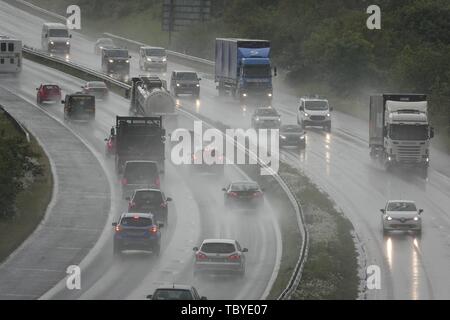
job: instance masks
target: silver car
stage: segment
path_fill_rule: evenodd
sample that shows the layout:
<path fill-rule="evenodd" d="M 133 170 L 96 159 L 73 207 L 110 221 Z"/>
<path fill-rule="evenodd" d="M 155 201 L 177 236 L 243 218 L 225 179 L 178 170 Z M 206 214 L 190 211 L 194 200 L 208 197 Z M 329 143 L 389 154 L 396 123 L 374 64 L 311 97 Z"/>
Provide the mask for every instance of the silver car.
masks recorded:
<path fill-rule="evenodd" d="M 193 248 L 195 253 L 194 270 L 194 276 L 201 272 L 218 273 L 236 273 L 242 278 L 245 274 L 245 257 L 244 253 L 249 251 L 247 248 L 242 248 L 238 241 L 229 239 L 205 239 L 199 249 L 198 247 Z"/>
<path fill-rule="evenodd" d="M 382 219 L 383 233 L 385 234 L 392 230 L 412 230 L 420 233 L 422 229 L 422 222 L 421 215 L 424 209 L 417 209 L 416 205 L 414 201 L 400 200 L 391 200 L 387 202 L 387 203 L 385 208 L 380 210 L 382 213 Z"/>

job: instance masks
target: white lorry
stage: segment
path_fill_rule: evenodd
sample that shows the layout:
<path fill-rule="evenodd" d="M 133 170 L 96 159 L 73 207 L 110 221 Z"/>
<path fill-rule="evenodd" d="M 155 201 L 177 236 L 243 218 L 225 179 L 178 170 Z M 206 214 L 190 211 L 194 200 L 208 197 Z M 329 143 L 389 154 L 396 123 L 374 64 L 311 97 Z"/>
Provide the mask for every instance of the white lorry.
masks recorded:
<path fill-rule="evenodd" d="M 370 97 L 369 141 L 370 151 L 371 158 L 379 158 L 387 170 L 389 170 L 396 166 L 411 167 L 418 169 L 423 178 L 427 178 L 429 163 L 429 158 L 430 140 L 434 135 L 434 131 L 429 122 L 427 96 L 423 94 L 379 94 Z"/>

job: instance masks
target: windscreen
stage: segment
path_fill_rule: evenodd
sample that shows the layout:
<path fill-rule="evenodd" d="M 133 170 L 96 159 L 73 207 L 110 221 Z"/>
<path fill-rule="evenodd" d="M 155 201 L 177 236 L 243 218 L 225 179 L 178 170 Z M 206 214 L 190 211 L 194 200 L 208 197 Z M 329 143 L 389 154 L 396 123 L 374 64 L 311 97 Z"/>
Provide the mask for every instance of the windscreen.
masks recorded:
<path fill-rule="evenodd" d="M 136 192 L 135 197 L 134 195 L 133 201 L 137 206 L 147 204 L 157 204 L 159 205 L 163 201 L 161 192 L 157 191 L 138 191 L 140 192 Z"/>
<path fill-rule="evenodd" d="M 157 166 L 155 163 L 150 162 L 148 163 L 144 162 L 140 162 L 136 163 L 131 162 L 127 163 L 124 174 L 124 178 L 127 179 L 128 184 L 152 184 L 158 175 Z"/>
<path fill-rule="evenodd" d="M 162 57 L 166 56 L 166 51 L 163 49 L 146 49 L 145 52 L 146 56 L 151 56 Z"/>
<path fill-rule="evenodd" d="M 274 109 L 272 108 L 268 108 L 266 109 L 258 109 L 256 113 L 257 115 L 262 116 L 279 116 L 278 112 Z"/>
<path fill-rule="evenodd" d="M 224 254 L 231 253 L 235 252 L 235 248 L 234 244 L 230 243 L 206 243 L 202 245 L 201 250 L 202 252 L 207 253 L 215 253 Z"/>
<path fill-rule="evenodd" d="M 177 79 L 180 80 L 190 80 L 194 81 L 198 80 L 197 74 L 196 73 L 188 72 L 181 72 L 177 73 Z"/>
<path fill-rule="evenodd" d="M 153 224 L 152 219 L 145 217 L 123 217 L 120 223 L 122 226 L 131 227 L 148 227 L 152 225 Z"/>
<path fill-rule="evenodd" d="M 424 125 L 390 125 L 390 138 L 394 140 L 424 140 L 428 139 L 428 126 Z"/>
<path fill-rule="evenodd" d="M 328 110 L 328 105 L 327 101 L 306 101 L 305 108 L 305 109 L 312 110 Z"/>
<path fill-rule="evenodd" d="M 49 37 L 69 37 L 68 30 L 66 29 L 50 29 L 49 32 Z"/>
<path fill-rule="evenodd" d="M 158 300 L 193 300 L 193 298 L 189 290 L 171 289 L 157 289 L 155 293 L 153 299 Z"/>
<path fill-rule="evenodd" d="M 126 50 L 107 50 L 105 51 L 105 55 L 106 57 L 117 58 L 128 58 L 129 56 L 128 51 Z"/>
<path fill-rule="evenodd" d="M 69 99 L 69 105 L 77 110 L 83 110 L 90 109 L 95 107 L 95 97 L 91 96 L 71 96 Z"/>
<path fill-rule="evenodd" d="M 388 206 L 387 210 L 390 211 L 415 211 L 417 210 L 415 204 L 410 202 L 392 202 L 388 204 Z"/>
<path fill-rule="evenodd" d="M 267 78 L 271 76 L 271 70 L 270 65 L 246 65 L 244 68 L 244 76 L 248 78 Z"/>
<path fill-rule="evenodd" d="M 297 126 L 294 125 L 290 126 L 283 126 L 280 128 L 280 132 L 293 133 L 301 133 L 303 132 L 303 128 L 301 126 Z"/>
<path fill-rule="evenodd" d="M 259 190 L 259 188 L 257 184 L 238 183 L 236 183 L 231 186 L 231 191 L 255 191 Z"/>

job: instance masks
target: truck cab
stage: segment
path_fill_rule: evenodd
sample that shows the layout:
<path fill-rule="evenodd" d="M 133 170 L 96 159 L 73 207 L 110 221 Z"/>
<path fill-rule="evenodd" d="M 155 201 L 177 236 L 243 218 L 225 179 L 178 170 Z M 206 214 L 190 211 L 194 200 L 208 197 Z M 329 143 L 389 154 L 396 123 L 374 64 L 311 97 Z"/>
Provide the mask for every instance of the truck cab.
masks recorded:
<path fill-rule="evenodd" d="M 62 52 L 68 54 L 70 53 L 70 39 L 73 36 L 70 34 L 67 26 L 61 23 L 44 23 L 42 28 L 41 37 L 41 45 L 43 50 L 49 52 Z"/>
<path fill-rule="evenodd" d="M 162 70 L 165 72 L 167 71 L 167 54 L 165 49 L 160 47 L 155 47 L 145 46 L 140 48 L 139 53 L 139 66 L 141 70 L 157 69 Z"/>
<path fill-rule="evenodd" d="M 297 116 L 297 123 L 303 127 L 312 126 L 321 127 L 328 132 L 332 131 L 331 130 L 331 115 L 332 107 L 330 107 L 327 99 L 322 99 L 316 96 L 317 97 L 302 97 L 300 100 Z"/>
<path fill-rule="evenodd" d="M 102 49 L 102 71 L 111 77 L 115 79 L 127 82 L 129 80 L 130 68 L 130 61 L 131 57 L 129 54 L 127 49 L 117 48 L 111 49 Z"/>

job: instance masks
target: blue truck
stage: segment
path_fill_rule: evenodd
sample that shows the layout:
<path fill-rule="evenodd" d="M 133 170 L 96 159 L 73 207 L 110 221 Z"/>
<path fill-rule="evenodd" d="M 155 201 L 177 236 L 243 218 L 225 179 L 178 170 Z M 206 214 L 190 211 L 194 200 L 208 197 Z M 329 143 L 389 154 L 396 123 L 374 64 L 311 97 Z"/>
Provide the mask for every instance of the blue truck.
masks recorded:
<path fill-rule="evenodd" d="M 243 104 L 250 99 L 256 99 L 263 102 L 268 105 L 271 105 L 273 92 L 272 83 L 272 69 L 270 57 L 270 42 L 265 40 L 237 39 L 231 38 L 217 38 L 215 45 L 215 80 L 220 97 L 228 92 Z M 273 67 L 275 77 L 277 72 L 276 67 Z"/>

